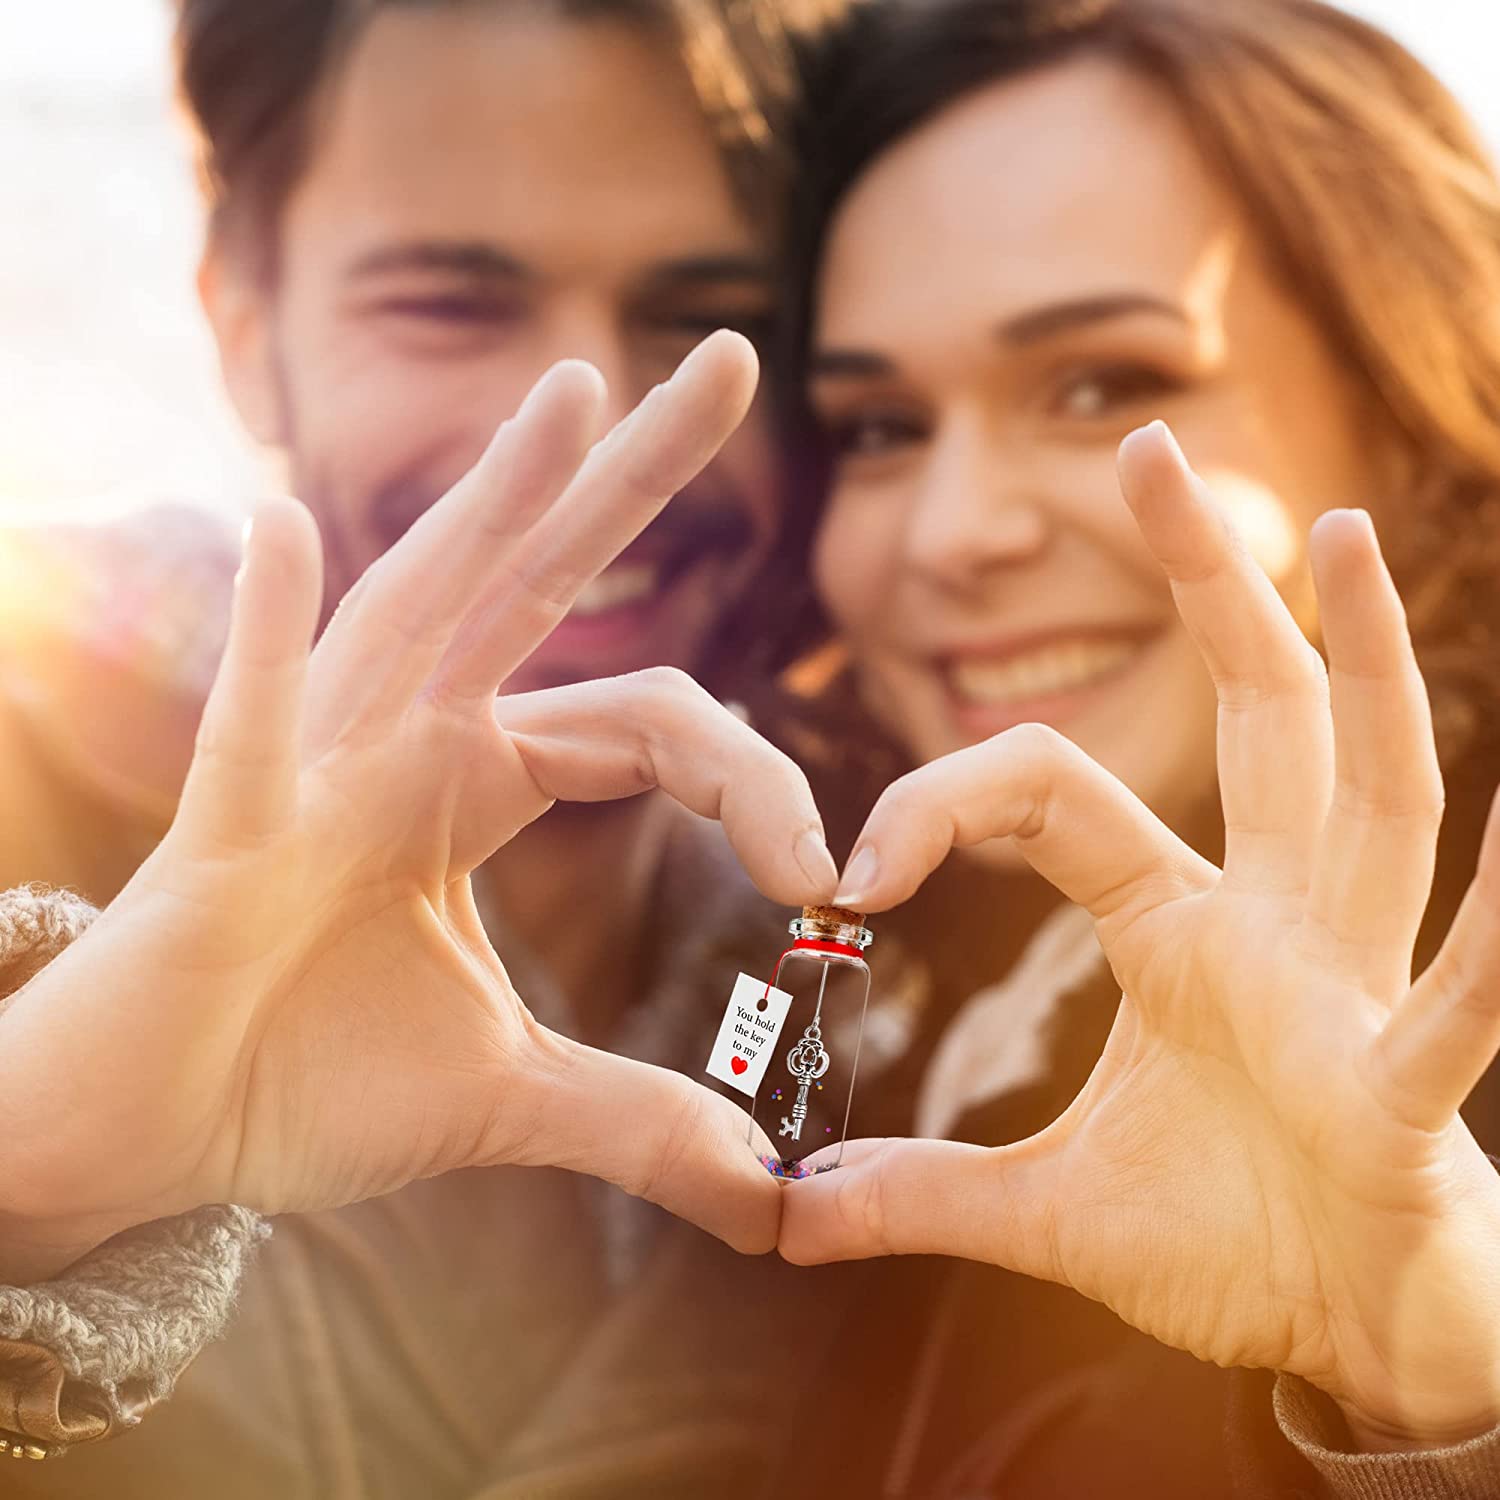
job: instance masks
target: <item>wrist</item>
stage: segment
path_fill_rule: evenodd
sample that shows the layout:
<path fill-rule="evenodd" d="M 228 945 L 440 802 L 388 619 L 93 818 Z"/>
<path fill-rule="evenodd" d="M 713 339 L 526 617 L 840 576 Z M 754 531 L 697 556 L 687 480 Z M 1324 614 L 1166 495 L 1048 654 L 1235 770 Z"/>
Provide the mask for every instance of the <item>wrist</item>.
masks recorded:
<path fill-rule="evenodd" d="M 1500 1426 L 1500 1406 L 1474 1410 L 1471 1414 L 1455 1413 L 1451 1421 L 1446 1418 L 1441 1422 L 1408 1420 L 1393 1422 L 1362 1410 L 1351 1403 L 1337 1401 L 1345 1422 L 1353 1451 L 1367 1453 L 1423 1452 L 1455 1446 L 1486 1435 Z"/>
<path fill-rule="evenodd" d="M 33 1286 L 58 1275 L 121 1231 L 179 1211 L 174 1206 L 127 1202 L 117 1171 L 114 1190 L 106 1190 L 109 1174 L 96 1163 L 87 1138 L 72 1140 L 55 1128 L 50 1131 L 11 1133 L 0 1156 L 0 1285 Z M 44 1112 L 32 1107 L 22 1113 L 34 1120 Z M 0 1137 L 5 1137 L 7 1120 L 0 1116 Z"/>
<path fill-rule="evenodd" d="M 49 1246 L 25 1245 L 6 1238 L 0 1242 L 0 1285 L 23 1287 L 37 1285 L 57 1278 L 102 1241 L 72 1240 Z"/>
<path fill-rule="evenodd" d="M 0 1286 L 33 1286 L 55 1278 L 130 1224 L 96 1217 L 87 1219 L 39 1221 L 0 1211 Z"/>

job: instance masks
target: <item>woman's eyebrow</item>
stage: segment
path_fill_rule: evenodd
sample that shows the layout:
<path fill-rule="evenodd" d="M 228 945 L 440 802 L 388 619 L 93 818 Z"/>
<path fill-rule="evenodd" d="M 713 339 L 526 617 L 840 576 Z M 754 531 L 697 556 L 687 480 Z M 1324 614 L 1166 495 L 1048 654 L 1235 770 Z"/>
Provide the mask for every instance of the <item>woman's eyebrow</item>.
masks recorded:
<path fill-rule="evenodd" d="M 1003 321 L 996 327 L 996 336 L 1001 342 L 1012 345 L 1026 345 L 1091 324 L 1144 313 L 1168 317 L 1186 326 L 1191 322 L 1184 309 L 1174 302 L 1148 294 L 1131 292 L 1094 295 L 1050 304 L 1018 314 Z"/>
<path fill-rule="evenodd" d="M 1013 315 L 996 325 L 995 338 L 1009 346 L 1025 346 L 1083 327 L 1128 316 L 1150 315 L 1166 317 L 1190 328 L 1190 316 L 1179 304 L 1147 293 L 1121 292 L 1092 295 L 1048 304 Z M 814 351 L 809 360 L 809 378 L 877 379 L 892 375 L 898 368 L 892 359 L 875 351 L 834 347 Z"/>

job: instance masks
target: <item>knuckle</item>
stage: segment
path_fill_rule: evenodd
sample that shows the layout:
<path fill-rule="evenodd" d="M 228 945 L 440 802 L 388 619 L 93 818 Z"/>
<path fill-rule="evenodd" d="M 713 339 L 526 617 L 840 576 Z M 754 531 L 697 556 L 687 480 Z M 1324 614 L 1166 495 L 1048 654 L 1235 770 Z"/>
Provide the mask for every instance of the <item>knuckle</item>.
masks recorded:
<path fill-rule="evenodd" d="M 1235 674 L 1218 676 L 1215 685 L 1217 699 L 1221 708 L 1233 713 L 1252 713 L 1262 708 L 1277 696 L 1277 691 L 1271 684 L 1262 679 Z"/>
<path fill-rule="evenodd" d="M 1367 783 L 1350 779 L 1339 782 L 1335 794 L 1335 805 L 1339 812 L 1354 820 L 1411 823 L 1423 828 L 1435 828 L 1441 824 L 1445 810 L 1445 799 L 1441 786 L 1395 789 L 1381 783 Z"/>
<path fill-rule="evenodd" d="M 637 453 L 628 455 L 620 467 L 618 483 L 629 504 L 636 508 L 652 508 L 674 489 L 671 467 L 667 461 L 654 453 Z"/>
<path fill-rule="evenodd" d="M 1223 671 L 1216 679 L 1217 698 L 1223 707 L 1239 711 L 1255 711 L 1272 702 L 1289 697 L 1308 698 L 1325 711 L 1330 701 L 1330 681 L 1327 666 L 1320 654 L 1307 642 L 1289 652 L 1285 660 L 1273 661 L 1252 668 Z"/>
<path fill-rule="evenodd" d="M 644 757 L 652 764 L 654 777 L 656 759 L 666 750 L 680 755 L 685 745 L 701 745 L 709 739 L 714 711 L 723 712 L 709 694 L 686 673 L 676 667 L 654 666 L 627 677 L 627 703 L 636 720 L 636 730 Z M 730 721 L 739 729 L 738 721 Z"/>
<path fill-rule="evenodd" d="M 653 666 L 632 674 L 628 679 L 644 705 L 672 714 L 692 712 L 701 709 L 705 701 L 713 702 L 705 690 L 688 674 L 679 668 L 668 666 Z"/>
<path fill-rule="evenodd" d="M 1311 644 L 1304 642 L 1302 646 L 1291 652 L 1284 669 L 1272 677 L 1273 688 L 1282 692 L 1306 697 L 1325 707 L 1329 704 L 1331 695 L 1330 676 L 1326 661 Z"/>
<path fill-rule="evenodd" d="M 1294 680 L 1300 683 L 1305 690 L 1327 697 L 1330 691 L 1330 675 L 1328 665 L 1324 658 L 1310 643 L 1305 642 L 1295 654 Z"/>
<path fill-rule="evenodd" d="M 1013 727 L 997 736 L 996 743 L 1006 753 L 1014 756 L 1024 763 L 1047 765 L 1064 758 L 1069 758 L 1076 752 L 1072 742 L 1052 726 L 1038 722 L 1027 722 Z"/>
<path fill-rule="evenodd" d="M 512 617 L 521 618 L 526 613 L 547 620 L 560 617 L 570 603 L 566 582 L 549 560 L 517 555 L 507 558 L 499 564 L 495 572 L 493 594 L 496 599 L 504 600 L 507 611 Z"/>
<path fill-rule="evenodd" d="M 916 816 L 929 802 L 929 784 L 935 779 L 919 771 L 907 775 L 890 784 L 881 792 L 870 815 L 870 822 L 891 820 L 902 821 Z"/>
<path fill-rule="evenodd" d="M 216 714 L 204 716 L 195 735 L 193 760 L 218 772 L 263 773 L 275 768 L 284 757 L 280 744 L 266 741 L 247 742 L 234 726 Z"/>
<path fill-rule="evenodd" d="M 633 415 L 612 433 L 613 485 L 633 507 L 653 509 L 680 487 L 681 477 L 673 449 L 658 423 L 638 420 L 646 401 L 642 401 Z"/>
<path fill-rule="evenodd" d="M 1025 724 L 1007 732 L 1012 738 L 1007 747 L 1007 758 L 1016 792 L 1030 798 L 1032 808 L 1015 829 L 1016 836 L 1024 839 L 1040 833 L 1044 827 L 1048 805 L 1058 782 L 1090 768 L 1089 758 L 1061 733 L 1046 724 Z"/>
<path fill-rule="evenodd" d="M 628 1175 L 632 1180 L 620 1184 L 629 1192 L 648 1201 L 658 1203 L 692 1151 L 700 1132 L 705 1098 L 715 1097 L 690 1087 L 676 1087 L 673 1105 L 665 1112 L 663 1127 L 656 1148 L 647 1152 L 644 1160 L 634 1165 Z"/>
<path fill-rule="evenodd" d="M 870 1164 L 859 1185 L 859 1195 L 854 1215 L 863 1241 L 883 1256 L 895 1253 L 890 1233 L 889 1173 L 881 1169 L 890 1149 L 888 1144 Z"/>
<path fill-rule="evenodd" d="M 1497 1009 L 1496 987 L 1477 971 L 1471 955 L 1456 947 L 1451 951 L 1442 952 L 1434 963 L 1435 978 L 1448 1010 L 1456 1018 L 1488 1018 Z"/>

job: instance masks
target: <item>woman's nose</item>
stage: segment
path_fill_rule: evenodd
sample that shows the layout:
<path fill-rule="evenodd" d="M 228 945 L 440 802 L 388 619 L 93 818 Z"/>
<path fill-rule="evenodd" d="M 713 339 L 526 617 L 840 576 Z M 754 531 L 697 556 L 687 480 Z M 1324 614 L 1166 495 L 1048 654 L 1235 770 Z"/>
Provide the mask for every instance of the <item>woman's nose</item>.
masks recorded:
<path fill-rule="evenodd" d="M 946 589 L 964 590 L 980 585 L 991 573 L 1027 562 L 1044 550 L 1050 533 L 1046 508 L 999 445 L 971 425 L 941 433 L 931 448 L 908 519 L 906 551 L 910 567 Z"/>

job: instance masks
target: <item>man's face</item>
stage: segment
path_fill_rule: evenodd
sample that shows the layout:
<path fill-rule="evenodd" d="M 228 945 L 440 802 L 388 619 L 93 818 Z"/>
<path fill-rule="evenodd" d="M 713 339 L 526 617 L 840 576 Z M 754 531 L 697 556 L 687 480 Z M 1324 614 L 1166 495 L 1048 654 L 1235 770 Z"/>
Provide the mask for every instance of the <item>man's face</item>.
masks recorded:
<path fill-rule="evenodd" d="M 243 315 L 233 328 L 212 304 L 235 391 L 255 390 L 263 431 L 288 450 L 294 491 L 317 512 L 328 557 L 328 608 L 471 464 L 538 377 L 560 357 L 585 357 L 601 369 L 611 390 L 611 421 L 623 414 L 705 334 L 724 323 L 752 333 L 771 313 L 764 247 L 732 194 L 716 145 L 681 66 L 667 43 L 621 23 L 550 20 L 499 5 L 383 9 L 367 27 L 331 87 L 314 131 L 311 158 L 282 212 L 276 284 L 264 295 L 238 290 Z M 694 669 L 712 625 L 764 556 L 774 524 L 773 469 L 764 422 L 758 409 L 713 465 L 591 589 L 506 690 L 522 691 L 665 663 Z"/>

